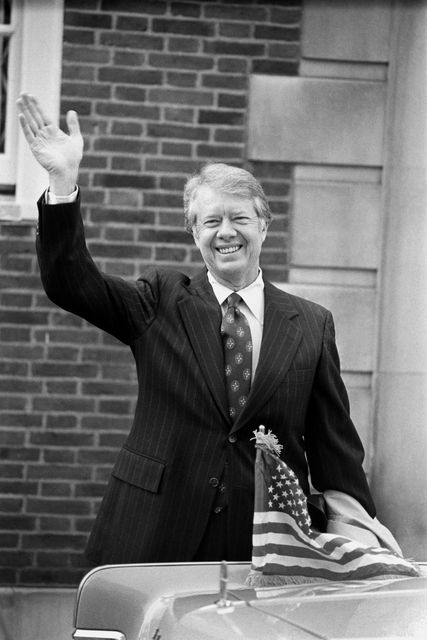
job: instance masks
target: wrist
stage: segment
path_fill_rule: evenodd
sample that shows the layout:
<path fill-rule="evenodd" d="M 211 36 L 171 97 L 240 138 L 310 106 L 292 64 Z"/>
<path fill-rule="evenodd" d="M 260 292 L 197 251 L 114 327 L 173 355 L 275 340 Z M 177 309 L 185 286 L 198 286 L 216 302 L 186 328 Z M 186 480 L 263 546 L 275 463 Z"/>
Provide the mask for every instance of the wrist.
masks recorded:
<path fill-rule="evenodd" d="M 69 196 L 75 191 L 76 187 L 77 179 L 77 175 L 72 175 L 60 176 L 53 174 L 49 174 L 49 189 L 57 196 Z"/>

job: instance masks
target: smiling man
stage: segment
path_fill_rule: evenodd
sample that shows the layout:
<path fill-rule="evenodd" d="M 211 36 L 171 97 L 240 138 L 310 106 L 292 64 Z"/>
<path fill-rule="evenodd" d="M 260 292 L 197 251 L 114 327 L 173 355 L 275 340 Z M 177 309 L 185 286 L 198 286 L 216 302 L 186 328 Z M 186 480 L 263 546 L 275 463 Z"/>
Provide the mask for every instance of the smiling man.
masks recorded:
<path fill-rule="evenodd" d="M 311 483 L 325 496 L 326 518 L 353 525 L 352 536 L 366 543 L 379 544 L 375 534 L 375 510 L 362 466 L 363 448 L 349 415 L 348 397 L 341 378 L 331 313 L 322 307 L 282 291 L 263 279 L 258 260 L 272 214 L 258 180 L 245 170 L 219 163 L 209 164 L 187 182 L 184 192 L 185 223 L 202 255 L 205 265 L 193 279 L 175 270 L 149 268 L 133 283 L 101 272 L 87 250 L 80 210 L 80 190 L 76 187 L 83 145 L 76 112 L 67 113 L 68 135 L 46 116 L 33 96 L 23 95 L 18 102 L 21 128 L 36 159 L 49 173 L 49 189 L 40 197 L 37 248 L 42 281 L 49 298 L 59 306 L 83 318 L 128 345 L 135 359 L 139 390 L 133 423 L 117 459 L 87 547 L 87 556 L 96 563 L 162 562 L 201 560 L 251 560 L 255 446 L 251 440 L 260 423 L 275 433 L 284 446 L 283 458 L 296 474 L 303 491 L 309 496 Z"/>

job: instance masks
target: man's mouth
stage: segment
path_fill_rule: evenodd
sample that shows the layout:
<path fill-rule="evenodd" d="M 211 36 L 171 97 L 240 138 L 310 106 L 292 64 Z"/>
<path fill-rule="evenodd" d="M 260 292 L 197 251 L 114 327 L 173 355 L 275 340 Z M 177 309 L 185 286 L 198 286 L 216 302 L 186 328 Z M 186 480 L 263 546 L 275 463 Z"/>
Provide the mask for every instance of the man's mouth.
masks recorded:
<path fill-rule="evenodd" d="M 223 255 L 226 254 L 231 254 L 237 252 L 241 247 L 241 245 L 231 245 L 233 246 L 223 247 L 217 247 L 217 251 L 221 254 Z"/>

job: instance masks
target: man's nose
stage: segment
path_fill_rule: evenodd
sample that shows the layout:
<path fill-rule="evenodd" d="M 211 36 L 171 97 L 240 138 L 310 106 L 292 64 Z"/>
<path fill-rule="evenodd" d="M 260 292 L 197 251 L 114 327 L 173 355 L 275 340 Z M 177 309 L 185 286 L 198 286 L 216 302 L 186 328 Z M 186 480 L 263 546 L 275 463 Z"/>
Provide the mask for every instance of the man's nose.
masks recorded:
<path fill-rule="evenodd" d="M 231 236 L 236 235 L 236 231 L 230 219 L 226 216 L 224 216 L 221 221 L 221 223 L 218 229 L 217 234 L 219 237 L 227 237 Z"/>

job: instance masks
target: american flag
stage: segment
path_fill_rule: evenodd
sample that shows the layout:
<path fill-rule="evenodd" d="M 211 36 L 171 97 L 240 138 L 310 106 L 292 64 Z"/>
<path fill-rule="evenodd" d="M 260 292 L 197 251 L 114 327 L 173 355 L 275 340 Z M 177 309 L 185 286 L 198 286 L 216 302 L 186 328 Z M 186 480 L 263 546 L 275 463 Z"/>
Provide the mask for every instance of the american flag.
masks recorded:
<path fill-rule="evenodd" d="M 262 431 L 255 433 L 257 449 L 255 467 L 255 503 L 253 527 L 253 543 L 252 566 L 247 582 L 250 586 L 265 587 L 314 582 L 409 576 L 418 576 L 419 572 L 414 564 L 381 547 L 368 547 L 342 536 L 318 532 L 312 529 L 311 522 L 307 507 L 307 500 L 295 474 L 284 461 L 279 458 L 281 447 L 273 434 Z"/>

